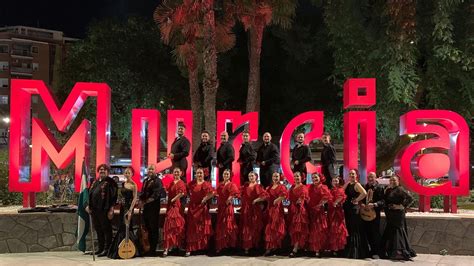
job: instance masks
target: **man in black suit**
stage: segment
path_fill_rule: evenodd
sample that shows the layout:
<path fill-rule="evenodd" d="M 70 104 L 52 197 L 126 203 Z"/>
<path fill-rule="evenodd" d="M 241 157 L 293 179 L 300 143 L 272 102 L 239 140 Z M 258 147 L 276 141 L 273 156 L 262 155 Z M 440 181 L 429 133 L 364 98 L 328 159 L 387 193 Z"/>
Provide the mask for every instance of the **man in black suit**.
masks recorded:
<path fill-rule="evenodd" d="M 159 237 L 159 232 L 160 204 L 160 199 L 166 197 L 166 193 L 163 186 L 161 179 L 155 174 L 155 165 L 151 164 L 148 168 L 147 175 L 143 182 L 142 190 L 140 195 L 138 204 L 139 208 L 143 208 L 143 215 L 145 226 L 149 233 L 150 250 L 148 254 L 144 254 L 151 256 L 156 256 L 156 248 L 158 243 Z"/>
<path fill-rule="evenodd" d="M 380 249 L 381 242 L 380 221 L 380 215 L 383 204 L 384 194 L 384 188 L 378 184 L 377 180 L 377 176 L 375 172 L 370 172 L 367 177 L 367 183 L 364 187 L 368 194 L 367 196 L 368 200 L 363 200 L 364 203 L 367 203 L 367 207 L 375 209 L 376 217 L 373 221 L 363 221 L 364 230 L 367 235 L 367 238 L 370 246 L 371 254 L 373 258 L 379 258 L 381 254 Z M 364 206 L 366 205 L 362 204 Z"/>
<path fill-rule="evenodd" d="M 99 179 L 95 179 L 89 189 L 89 204 L 86 208 L 86 212 L 90 213 L 92 218 L 92 222 L 98 238 L 98 249 L 96 252 L 99 257 L 106 256 L 112 243 L 112 228 L 111 221 L 113 217 L 114 209 L 117 199 L 118 191 L 118 187 L 116 183 L 109 175 L 110 167 L 104 163 L 96 167 L 99 174 Z"/>
<path fill-rule="evenodd" d="M 257 155 L 257 163 L 260 167 L 260 181 L 261 185 L 265 188 L 271 184 L 272 180 L 272 173 L 278 170 L 279 158 L 279 152 L 278 148 L 275 144 L 271 143 L 271 134 L 267 131 L 263 136 L 263 143 L 258 150 Z"/>
<path fill-rule="evenodd" d="M 330 142 L 331 138 L 331 136 L 327 132 L 323 134 L 322 138 L 323 146 L 323 151 L 322 149 L 321 154 L 322 174 L 325 176 L 326 180 L 326 184 L 331 190 L 332 186 L 332 178 L 333 178 L 338 175 L 337 174 L 337 170 L 336 151 L 334 147 Z"/>
<path fill-rule="evenodd" d="M 252 146 L 250 142 L 250 136 L 249 131 L 245 130 L 242 135 L 243 141 L 239 151 L 239 157 L 238 161 L 240 165 L 240 184 L 242 185 L 246 182 L 248 181 L 248 175 L 252 170 L 253 172 L 253 166 L 256 160 L 256 153 Z"/>
<path fill-rule="evenodd" d="M 205 172 L 204 178 L 206 181 L 210 181 L 211 165 L 214 155 L 214 151 L 213 146 L 210 140 L 210 135 L 208 131 L 202 131 L 201 136 L 201 142 L 193 157 L 194 169 L 195 170 L 198 168 L 203 168 Z"/>
<path fill-rule="evenodd" d="M 302 174 L 303 180 L 302 179 L 303 184 L 306 184 L 307 176 L 307 172 L 306 163 L 310 161 L 311 161 L 311 154 L 309 146 L 304 144 L 304 137 L 305 137 L 304 133 L 298 133 L 296 137 L 296 144 L 293 150 L 291 159 L 292 165 L 292 173 L 299 172 Z"/>
<path fill-rule="evenodd" d="M 228 169 L 232 170 L 232 164 L 235 158 L 235 152 L 233 147 L 231 143 L 228 142 L 229 134 L 225 131 L 221 133 L 221 144 L 218 150 L 217 151 L 217 164 L 219 172 L 219 181 L 223 181 L 223 174 L 224 170 Z"/>
<path fill-rule="evenodd" d="M 172 168 L 177 167 L 181 169 L 182 173 L 181 179 L 186 183 L 186 173 L 188 165 L 186 158 L 189 154 L 190 150 L 190 141 L 184 136 L 185 130 L 185 124 L 179 124 L 177 132 L 178 136 L 172 144 L 171 148 L 171 152 L 169 155 L 172 161 Z"/>

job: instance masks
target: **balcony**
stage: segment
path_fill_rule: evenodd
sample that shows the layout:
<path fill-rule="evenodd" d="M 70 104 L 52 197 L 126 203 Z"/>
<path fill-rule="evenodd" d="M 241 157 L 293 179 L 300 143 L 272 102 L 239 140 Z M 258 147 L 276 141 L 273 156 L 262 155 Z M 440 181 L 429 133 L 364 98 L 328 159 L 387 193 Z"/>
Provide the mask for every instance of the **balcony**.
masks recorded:
<path fill-rule="evenodd" d="M 30 50 L 22 50 L 12 49 L 11 51 L 11 55 L 13 56 L 17 56 L 24 57 L 32 58 L 33 56 Z"/>
<path fill-rule="evenodd" d="M 31 68 L 17 67 L 13 67 L 13 66 L 9 69 L 11 69 L 11 74 L 20 75 L 24 75 L 31 76 L 33 73 L 33 69 Z"/>

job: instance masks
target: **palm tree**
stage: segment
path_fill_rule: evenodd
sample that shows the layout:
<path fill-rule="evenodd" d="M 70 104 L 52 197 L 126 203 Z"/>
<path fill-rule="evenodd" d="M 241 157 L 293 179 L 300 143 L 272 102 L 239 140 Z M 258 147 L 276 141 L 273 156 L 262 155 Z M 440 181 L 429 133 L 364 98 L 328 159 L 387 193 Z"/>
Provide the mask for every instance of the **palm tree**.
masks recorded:
<path fill-rule="evenodd" d="M 163 42 L 175 48 L 173 52 L 178 64 L 187 66 L 188 77 L 190 89 L 191 105 L 193 112 L 194 126 L 193 143 L 199 144 L 199 135 L 202 125 L 202 114 L 204 113 L 205 128 L 211 133 L 211 136 L 215 136 L 216 111 L 215 110 L 218 85 L 217 70 L 217 53 L 229 50 L 235 45 L 235 37 L 231 30 L 234 24 L 231 11 L 231 7 L 227 5 L 223 6 L 224 15 L 216 21 L 214 13 L 214 0 L 208 0 L 197 1 L 191 0 L 174 0 L 172 1 L 164 1 L 155 11 L 154 15 L 155 21 L 159 24 Z M 199 85 L 199 69 L 204 69 L 203 90 L 202 94 Z M 202 102 L 201 94 L 204 96 L 204 105 Z"/>
<path fill-rule="evenodd" d="M 271 24 L 275 24 L 287 29 L 291 24 L 291 19 L 295 14 L 296 4 L 296 0 L 239 0 L 235 2 L 236 10 L 236 14 L 238 18 L 243 24 L 245 29 L 248 33 L 249 51 L 249 66 L 248 89 L 246 107 L 246 112 L 260 111 L 260 62 L 263 34 L 265 27 Z"/>

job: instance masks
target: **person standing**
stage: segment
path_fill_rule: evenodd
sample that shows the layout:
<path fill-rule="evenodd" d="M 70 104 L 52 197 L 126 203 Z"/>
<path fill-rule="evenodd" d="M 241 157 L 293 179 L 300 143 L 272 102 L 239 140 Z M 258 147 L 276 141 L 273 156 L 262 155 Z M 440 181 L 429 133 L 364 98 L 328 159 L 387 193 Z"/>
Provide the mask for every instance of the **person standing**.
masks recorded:
<path fill-rule="evenodd" d="M 210 139 L 210 135 L 208 131 L 202 131 L 201 136 L 201 142 L 193 157 L 193 161 L 195 169 L 202 168 L 204 172 L 204 181 L 210 181 L 210 175 L 212 168 L 211 164 L 214 156 L 214 148 Z"/>
<path fill-rule="evenodd" d="M 137 203 L 138 199 L 137 185 L 132 178 L 134 174 L 134 169 L 131 167 L 127 167 L 124 172 L 124 175 L 126 179 L 122 187 L 118 190 L 120 191 L 119 195 L 121 196 L 119 200 L 121 206 L 120 210 L 119 223 L 119 228 L 113 240 L 111 247 L 108 252 L 108 258 L 119 259 L 119 246 L 121 242 L 126 236 L 127 224 L 129 232 L 128 232 L 130 241 L 132 241 L 137 248 L 138 244 L 138 241 L 136 236 L 133 231 L 132 216 L 133 218 L 135 204 Z M 135 257 L 140 256 L 138 249 L 135 254 Z"/>
<path fill-rule="evenodd" d="M 302 183 L 302 175 L 298 172 L 294 172 L 294 184 L 291 188 L 289 192 L 289 198 L 290 202 L 289 211 L 289 232 L 291 239 L 291 245 L 293 249 L 289 256 L 291 257 L 295 257 L 297 253 L 299 248 L 305 248 L 307 240 L 309 231 L 308 223 L 309 223 L 307 210 L 306 208 L 306 204 L 309 198 L 308 194 L 308 190 L 307 186 Z"/>
<path fill-rule="evenodd" d="M 337 168 L 336 151 L 334 147 L 331 143 L 331 137 L 329 133 L 325 132 L 322 137 L 323 146 L 323 150 L 321 152 L 321 157 L 322 173 L 326 178 L 326 184 L 328 188 L 332 188 L 332 178 L 336 176 L 337 176 Z"/>
<path fill-rule="evenodd" d="M 162 198 L 167 197 L 161 180 L 155 173 L 155 169 L 156 169 L 154 164 L 150 164 L 147 170 L 147 175 L 143 182 L 142 190 L 139 199 L 139 208 L 143 208 L 143 213 L 144 223 L 149 235 L 149 240 L 150 248 L 149 253 L 143 255 L 156 256 L 156 248 L 158 243 L 159 233 L 160 204 Z"/>
<path fill-rule="evenodd" d="M 241 193 L 240 228 L 240 233 L 241 245 L 244 250 L 246 256 L 249 254 L 249 249 L 254 248 L 258 248 L 261 241 L 262 233 L 264 226 L 263 220 L 264 216 L 263 211 L 263 206 L 261 203 L 265 201 L 267 197 L 267 193 L 260 184 L 257 184 L 257 175 L 253 172 L 249 172 L 249 181 L 242 186 Z"/>
<path fill-rule="evenodd" d="M 181 178 L 186 184 L 186 174 L 188 165 L 187 158 L 189 154 L 190 150 L 190 141 L 186 138 L 185 133 L 185 125 L 182 123 L 178 124 L 177 136 L 173 142 L 171 147 L 171 151 L 169 155 L 172 162 L 172 169 L 178 167 L 181 171 L 182 175 Z"/>
<path fill-rule="evenodd" d="M 188 193 L 190 196 L 190 201 L 188 205 L 188 208 L 186 224 L 186 252 L 185 257 L 190 256 L 192 251 L 205 250 L 208 248 L 208 243 L 212 233 L 211 214 L 210 216 L 208 205 L 208 200 L 215 196 L 211 183 L 204 180 L 204 169 L 198 168 L 195 175 L 195 179 L 188 184 Z"/>
<path fill-rule="evenodd" d="M 315 252 L 316 258 L 321 256 L 320 252 L 327 247 L 328 234 L 328 230 L 327 218 L 324 206 L 327 202 L 331 200 L 331 193 L 326 185 L 322 184 L 324 180 L 321 177 L 319 173 L 316 172 L 312 174 L 312 179 L 313 183 L 309 187 L 309 199 L 307 208 L 309 213 L 309 229 L 308 246 L 310 251 Z"/>
<path fill-rule="evenodd" d="M 271 134 L 267 131 L 263 136 L 263 144 L 259 148 L 257 152 L 257 163 L 260 167 L 260 182 L 265 189 L 271 184 L 272 176 L 273 172 L 277 171 L 278 167 L 279 159 L 279 152 L 278 148 L 275 144 L 271 143 Z"/>
<path fill-rule="evenodd" d="M 228 141 L 229 137 L 228 133 L 224 131 L 225 132 L 222 132 L 220 136 L 221 138 L 221 142 L 220 146 L 217 151 L 217 163 L 219 175 L 219 181 L 221 182 L 223 179 L 223 174 L 224 170 L 228 169 L 232 169 L 232 164 L 235 158 L 235 152 L 233 147 L 231 143 Z"/>
<path fill-rule="evenodd" d="M 300 172 L 302 175 L 303 180 L 303 184 L 306 184 L 307 174 L 307 172 L 306 163 L 311 161 L 311 153 L 310 149 L 308 145 L 304 144 L 304 137 L 305 137 L 304 133 L 298 133 L 296 136 L 296 144 L 293 150 L 291 157 L 291 162 L 293 174 L 295 172 Z"/>
<path fill-rule="evenodd" d="M 86 208 L 86 212 L 91 214 L 93 225 L 98 237 L 98 249 L 96 253 L 100 257 L 107 256 L 109 250 L 112 242 L 112 229 L 111 222 L 114 212 L 114 207 L 117 201 L 118 187 L 116 183 L 109 175 L 110 167 L 105 164 L 101 164 L 97 168 L 99 179 L 95 179 L 89 190 L 89 204 Z"/>
<path fill-rule="evenodd" d="M 367 236 L 368 241 L 370 246 L 371 256 L 376 259 L 381 255 L 379 250 L 381 243 L 380 220 L 380 215 L 383 203 L 384 191 L 383 187 L 378 184 L 377 179 L 376 173 L 370 172 L 367 177 L 367 183 L 364 187 L 367 192 L 367 201 L 360 205 L 362 208 L 366 207 L 374 210 L 376 215 L 374 220 L 370 221 L 363 221 L 364 230 Z"/>
<path fill-rule="evenodd" d="M 167 256 L 170 249 L 175 248 L 179 248 L 183 243 L 185 231 L 185 220 L 181 211 L 181 203 L 180 199 L 186 195 L 186 186 L 181 178 L 182 174 L 180 167 L 175 167 L 173 170 L 174 179 L 167 188 L 168 196 L 168 200 L 166 216 L 163 228 L 163 249 L 164 247 L 163 257 Z"/>
<path fill-rule="evenodd" d="M 337 256 L 339 251 L 343 250 L 345 248 L 347 241 L 348 233 L 345 220 L 344 211 L 342 206 L 346 199 L 346 195 L 342 186 L 343 180 L 339 177 L 337 177 L 332 179 L 333 186 L 331 190 L 331 200 L 328 206 L 329 242 L 328 240 L 329 247 L 327 248 L 334 253 L 331 255 Z"/>
<path fill-rule="evenodd" d="M 367 193 L 363 187 L 358 181 L 359 177 L 358 171 L 352 168 L 349 172 L 348 182 L 344 185 L 345 193 L 347 197 L 343 206 L 348 233 L 347 244 L 345 250 L 345 254 L 347 258 L 362 259 L 369 257 L 369 247 L 361 219 L 359 213 L 359 203 L 366 197 Z"/>
<path fill-rule="evenodd" d="M 397 176 L 392 176 L 390 179 L 390 186 L 385 190 L 383 203 L 384 205 L 384 210 L 386 217 L 386 227 L 382 239 L 382 247 L 383 257 L 394 260 L 412 260 L 411 258 L 416 257 L 416 252 L 412 249 L 408 239 L 408 235 L 406 227 L 406 208 L 412 203 L 413 199 L 411 195 L 399 184 L 399 180 Z"/>
<path fill-rule="evenodd" d="M 243 141 L 239 151 L 239 156 L 238 161 L 240 165 L 240 184 L 242 185 L 249 181 L 248 178 L 249 173 L 253 171 L 253 166 L 256 160 L 256 153 L 252 146 L 250 142 L 250 135 L 249 131 L 245 130 L 242 135 Z"/>
<path fill-rule="evenodd" d="M 286 187 L 280 182 L 281 176 L 279 172 L 274 172 L 272 176 L 272 185 L 267 188 L 267 195 L 268 193 L 267 202 L 268 206 L 267 211 L 267 223 L 265 229 L 265 256 L 269 255 L 277 249 L 281 248 L 282 242 L 286 234 L 285 218 L 284 211 L 284 207 L 282 201 L 288 197 L 288 192 Z"/>
<path fill-rule="evenodd" d="M 234 207 L 233 202 L 234 198 L 238 198 L 240 193 L 239 189 L 236 184 L 231 181 L 232 177 L 230 168 L 223 171 L 223 181 L 219 185 L 217 189 L 217 202 L 218 206 L 215 241 L 216 253 L 219 254 L 224 249 L 237 247 L 238 228 L 234 214 Z"/>

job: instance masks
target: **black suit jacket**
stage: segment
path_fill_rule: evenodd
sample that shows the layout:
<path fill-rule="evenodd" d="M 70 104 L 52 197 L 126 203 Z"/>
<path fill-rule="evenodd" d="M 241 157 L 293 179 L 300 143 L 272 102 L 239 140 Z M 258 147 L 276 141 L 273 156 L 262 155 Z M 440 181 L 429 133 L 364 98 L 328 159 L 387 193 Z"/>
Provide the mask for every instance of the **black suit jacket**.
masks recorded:
<path fill-rule="evenodd" d="M 232 162 L 234 161 L 235 157 L 235 152 L 233 147 L 231 143 L 227 142 L 223 143 L 221 143 L 221 145 L 217 151 L 217 165 L 222 164 L 224 169 L 232 169 Z"/>
<path fill-rule="evenodd" d="M 172 158 L 173 168 L 178 167 L 183 171 L 188 168 L 187 167 L 187 162 L 186 158 L 189 154 L 190 150 L 190 143 L 188 139 L 184 136 L 178 138 L 176 138 L 171 147 L 171 153 L 175 154 L 173 160 Z"/>

